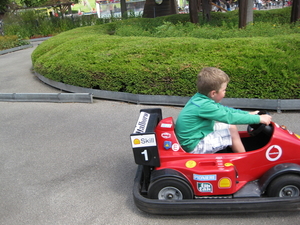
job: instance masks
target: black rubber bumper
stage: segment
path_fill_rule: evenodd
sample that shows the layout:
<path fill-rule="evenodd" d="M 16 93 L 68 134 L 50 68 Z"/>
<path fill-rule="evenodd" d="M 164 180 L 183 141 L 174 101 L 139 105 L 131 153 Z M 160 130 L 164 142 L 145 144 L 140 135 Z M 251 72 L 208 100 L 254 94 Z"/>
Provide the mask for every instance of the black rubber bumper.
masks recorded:
<path fill-rule="evenodd" d="M 166 201 L 151 199 L 147 198 L 142 195 L 140 191 L 141 187 L 142 171 L 142 166 L 139 166 L 135 177 L 133 191 L 134 201 L 137 207 L 142 211 L 153 214 L 166 215 L 185 215 L 198 214 L 196 215 L 205 214 L 219 214 L 238 213 L 265 212 L 288 211 L 295 211 L 300 209 L 300 197 L 294 198 L 281 198 L 277 197 L 267 198 L 242 198 L 220 199 L 196 199 L 176 201 Z"/>

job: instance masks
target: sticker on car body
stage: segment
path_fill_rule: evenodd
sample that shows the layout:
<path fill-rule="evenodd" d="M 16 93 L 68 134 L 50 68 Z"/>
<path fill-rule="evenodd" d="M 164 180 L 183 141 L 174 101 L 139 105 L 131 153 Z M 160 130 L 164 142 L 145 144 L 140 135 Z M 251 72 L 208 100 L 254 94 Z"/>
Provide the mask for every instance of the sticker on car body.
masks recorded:
<path fill-rule="evenodd" d="M 210 183 L 197 183 L 197 188 L 199 192 L 206 193 L 213 193 L 213 185 Z"/>
<path fill-rule="evenodd" d="M 231 179 L 227 177 L 224 177 L 220 179 L 218 183 L 218 187 L 221 189 L 231 188 L 232 184 Z"/>
<path fill-rule="evenodd" d="M 133 148 L 148 147 L 156 146 L 156 141 L 155 134 L 148 134 L 146 135 L 135 135 L 131 136 L 131 143 Z"/>
<path fill-rule="evenodd" d="M 139 116 L 138 120 L 136 124 L 136 126 L 133 133 L 145 133 L 146 131 L 147 126 L 150 118 L 150 114 L 145 112 L 141 112 Z"/>
<path fill-rule="evenodd" d="M 269 147 L 266 152 L 266 158 L 270 161 L 274 161 L 278 160 L 281 156 L 282 154 L 282 150 L 280 146 L 276 145 L 273 145 Z"/>
<path fill-rule="evenodd" d="M 162 123 L 161 126 L 163 128 L 171 128 L 172 126 L 172 124 L 170 124 Z"/>
<path fill-rule="evenodd" d="M 171 138 L 171 134 L 166 132 L 162 133 L 161 136 L 162 138 L 167 139 Z"/>
<path fill-rule="evenodd" d="M 193 174 L 193 179 L 199 181 L 213 181 L 217 180 L 217 178 L 216 174 L 203 175 Z"/>
<path fill-rule="evenodd" d="M 172 146 L 172 150 L 174 151 L 178 151 L 180 149 L 180 145 L 176 143 L 175 142 Z"/>

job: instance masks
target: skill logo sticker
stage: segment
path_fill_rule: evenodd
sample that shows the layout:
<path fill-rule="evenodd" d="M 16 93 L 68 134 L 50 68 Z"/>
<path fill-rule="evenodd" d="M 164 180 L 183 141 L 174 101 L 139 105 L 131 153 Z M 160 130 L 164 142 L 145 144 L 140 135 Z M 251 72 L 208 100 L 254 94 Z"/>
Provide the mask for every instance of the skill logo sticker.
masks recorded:
<path fill-rule="evenodd" d="M 131 140 L 132 146 L 133 148 L 146 147 L 156 146 L 156 142 L 155 135 L 153 134 L 149 134 L 147 135 L 137 135 L 131 136 Z"/>

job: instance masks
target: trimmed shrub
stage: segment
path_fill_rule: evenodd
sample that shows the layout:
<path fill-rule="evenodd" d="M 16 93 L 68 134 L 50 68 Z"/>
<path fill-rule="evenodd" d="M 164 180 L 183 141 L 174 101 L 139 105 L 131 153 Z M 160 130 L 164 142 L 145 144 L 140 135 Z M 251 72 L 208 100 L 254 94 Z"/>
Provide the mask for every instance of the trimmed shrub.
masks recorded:
<path fill-rule="evenodd" d="M 195 77 L 201 68 L 207 66 L 216 66 L 229 74 L 232 80 L 227 91 L 227 97 L 254 98 L 268 98 L 272 99 L 283 98 L 299 98 L 299 75 L 300 67 L 299 60 L 300 34 L 278 36 L 267 38 L 242 38 L 211 40 L 192 38 L 163 38 L 159 39 L 150 37 L 122 37 L 99 34 L 91 34 L 80 36 L 76 30 L 59 35 L 41 44 L 34 52 L 32 56 L 35 70 L 50 79 L 73 85 L 97 89 L 145 94 L 155 94 L 189 96 L 195 92 Z"/>
<path fill-rule="evenodd" d="M 56 36 L 41 44 L 32 54 L 32 59 L 35 70 L 50 79 L 68 84 L 90 88 L 139 94 L 190 96 L 196 92 L 195 82 L 197 73 L 204 67 L 209 66 L 217 67 L 223 70 L 231 77 L 226 96 L 234 98 L 294 99 L 300 99 L 300 62 L 300 34 L 299 23 L 294 24 L 282 23 L 283 19 L 276 23 L 258 21 L 250 25 L 245 29 L 237 29 L 234 19 L 235 13 L 213 13 L 219 17 L 229 17 L 214 26 L 207 24 L 201 26 L 192 24 L 179 15 L 149 19 L 139 18 L 124 20 L 101 25 L 74 29 Z M 169 18 L 181 18 L 179 23 Z M 284 8 L 280 13 L 286 15 Z"/>

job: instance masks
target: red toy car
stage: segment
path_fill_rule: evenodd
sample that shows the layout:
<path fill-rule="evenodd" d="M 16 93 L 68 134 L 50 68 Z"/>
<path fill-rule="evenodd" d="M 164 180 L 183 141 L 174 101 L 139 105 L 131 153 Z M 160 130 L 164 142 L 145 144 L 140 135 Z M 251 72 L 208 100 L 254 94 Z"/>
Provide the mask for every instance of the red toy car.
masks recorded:
<path fill-rule="evenodd" d="M 300 209 L 300 136 L 273 122 L 268 126 L 262 124 L 256 125 L 249 125 L 247 131 L 239 132 L 247 153 L 232 153 L 229 148 L 215 154 L 192 154 L 184 151 L 177 140 L 174 130 L 174 122 L 172 117 L 162 119 L 161 109 L 144 109 L 140 111 L 140 115 L 134 131 L 131 135 L 131 140 L 135 161 L 139 165 L 135 181 L 133 194 L 135 203 L 140 210 L 155 214 L 190 214 L 236 212 L 258 212 L 292 210 Z"/>

